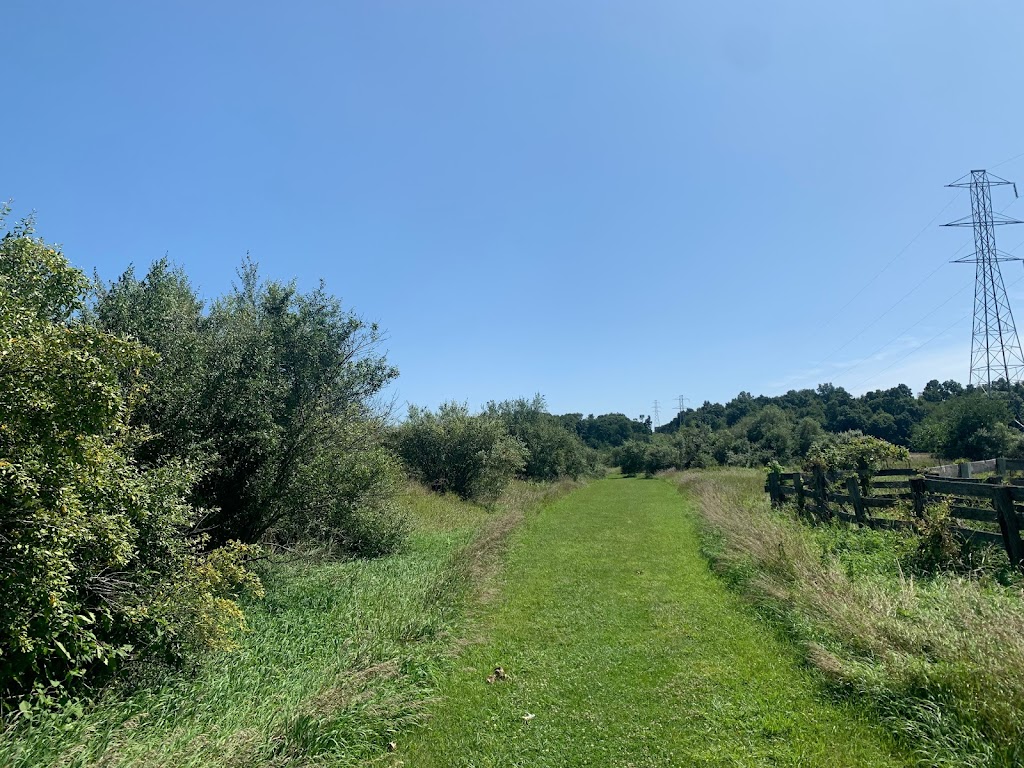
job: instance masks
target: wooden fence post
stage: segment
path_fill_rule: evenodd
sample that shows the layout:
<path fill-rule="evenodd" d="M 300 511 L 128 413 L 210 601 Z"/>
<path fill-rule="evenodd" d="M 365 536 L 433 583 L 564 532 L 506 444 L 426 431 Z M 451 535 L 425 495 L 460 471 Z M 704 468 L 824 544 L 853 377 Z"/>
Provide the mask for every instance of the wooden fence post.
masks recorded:
<path fill-rule="evenodd" d="M 993 489 L 993 502 L 997 515 L 1005 547 L 1011 563 L 1015 566 L 1024 570 L 1024 546 L 1021 541 L 1019 524 L 1014 507 L 1010 487 L 1004 485 Z"/>
<path fill-rule="evenodd" d="M 818 505 L 818 516 L 823 520 L 827 520 L 831 519 L 831 513 L 828 507 L 827 498 L 827 482 L 824 471 L 819 468 L 815 468 L 813 475 L 813 495 Z"/>
<path fill-rule="evenodd" d="M 913 507 L 915 516 L 920 519 L 924 517 L 926 484 L 923 477 L 914 477 L 909 480 L 911 490 Z"/>
<path fill-rule="evenodd" d="M 769 492 L 772 507 L 778 507 L 781 503 L 780 474 L 776 471 L 769 472 L 768 480 Z"/>
<path fill-rule="evenodd" d="M 958 464 L 958 477 L 962 479 L 970 479 L 972 476 L 972 471 L 970 463 L 965 463 Z"/>
<path fill-rule="evenodd" d="M 1007 461 L 1005 457 L 998 457 L 996 460 L 996 473 L 1001 477 L 1007 475 Z"/>
<path fill-rule="evenodd" d="M 849 476 L 846 482 L 848 493 L 851 499 L 857 521 L 861 525 L 867 525 L 867 521 L 858 478 L 854 476 Z"/>
<path fill-rule="evenodd" d="M 796 472 L 793 479 L 798 511 L 802 515 L 805 509 L 805 492 L 803 484 L 802 474 L 800 472 Z"/>

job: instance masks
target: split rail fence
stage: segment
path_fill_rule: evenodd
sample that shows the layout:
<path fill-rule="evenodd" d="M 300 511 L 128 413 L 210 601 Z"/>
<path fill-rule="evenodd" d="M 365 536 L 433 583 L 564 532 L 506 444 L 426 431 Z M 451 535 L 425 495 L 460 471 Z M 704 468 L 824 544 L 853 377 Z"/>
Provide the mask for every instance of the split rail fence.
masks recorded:
<path fill-rule="evenodd" d="M 1024 471 L 1024 460 L 998 459 L 936 467 L 921 471 L 909 469 L 884 469 L 867 480 L 854 473 L 822 472 L 774 472 L 769 474 L 765 488 L 774 506 L 793 501 L 802 515 L 821 521 L 840 520 L 871 528 L 904 530 L 915 528 L 915 522 L 905 511 L 909 508 L 913 517 L 922 518 L 927 504 L 940 500 L 949 500 L 955 535 L 976 543 L 1002 545 L 1012 563 L 1024 571 L 1024 546 L 1020 532 L 1024 525 L 1024 479 L 1007 478 L 1008 473 Z M 991 477 L 979 478 L 974 475 L 992 473 Z"/>

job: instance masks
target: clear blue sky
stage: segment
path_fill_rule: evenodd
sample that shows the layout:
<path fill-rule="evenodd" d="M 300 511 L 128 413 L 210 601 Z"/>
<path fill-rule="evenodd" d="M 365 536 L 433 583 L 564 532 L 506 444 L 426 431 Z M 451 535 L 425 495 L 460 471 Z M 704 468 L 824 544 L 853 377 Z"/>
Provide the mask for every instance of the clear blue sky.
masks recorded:
<path fill-rule="evenodd" d="M 559 2 L 440 2 L 59 2 L 7 0 L 2 8 L 5 115 L 0 128 L 0 198 L 14 198 L 15 216 L 36 210 L 40 235 L 62 244 L 74 264 L 109 278 L 166 254 L 184 267 L 207 298 L 225 291 L 247 250 L 269 275 L 313 287 L 320 278 L 351 307 L 389 329 L 388 356 L 403 372 L 394 391 L 400 402 L 483 401 L 542 392 L 553 411 L 650 413 L 657 398 L 666 422 L 677 396 L 725 401 L 741 390 L 772 394 L 829 380 L 858 392 L 905 382 L 918 391 L 930 377 L 967 379 L 973 267 L 946 264 L 970 238 L 970 231 L 937 227 L 970 212 L 967 195 L 942 187 L 975 167 L 1024 182 L 1021 82 L 1024 7 L 1018 2 Z M 1024 226 L 999 230 L 1000 247 L 1008 251 L 1024 239 Z M 1024 279 L 1009 294 L 1024 326 Z M 1008 287 L 1024 275 L 1015 262 L 1004 267 Z M 997 190 L 997 210 L 1014 199 Z M 1024 203 L 1006 210 L 1024 218 Z"/>

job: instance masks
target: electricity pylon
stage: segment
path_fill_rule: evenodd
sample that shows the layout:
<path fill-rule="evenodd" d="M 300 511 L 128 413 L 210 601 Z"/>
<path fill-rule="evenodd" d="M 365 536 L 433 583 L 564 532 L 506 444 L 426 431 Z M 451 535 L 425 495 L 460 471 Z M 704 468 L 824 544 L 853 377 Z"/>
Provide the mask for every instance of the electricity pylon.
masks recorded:
<path fill-rule="evenodd" d="M 991 186 L 1013 185 L 1016 198 L 1017 191 L 1014 183 L 988 173 L 984 170 L 972 170 L 969 174 L 946 186 L 970 189 L 972 214 L 943 226 L 973 226 L 975 251 L 972 255 L 957 259 L 953 263 L 976 263 L 976 277 L 971 358 L 970 382 L 988 391 L 1001 379 L 1008 385 L 1020 381 L 1024 367 L 1024 359 L 1015 326 L 999 264 L 1004 261 L 1024 261 L 996 249 L 994 226 L 1023 223 L 1017 220 L 992 211 Z"/>

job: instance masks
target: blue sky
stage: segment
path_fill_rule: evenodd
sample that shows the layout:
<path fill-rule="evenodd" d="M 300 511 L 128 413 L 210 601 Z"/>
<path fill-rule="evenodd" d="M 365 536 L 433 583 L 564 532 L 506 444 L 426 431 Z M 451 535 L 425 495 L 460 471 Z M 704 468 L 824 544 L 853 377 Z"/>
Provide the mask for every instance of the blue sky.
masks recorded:
<path fill-rule="evenodd" d="M 968 195 L 942 186 L 978 167 L 1024 182 L 1024 110 L 1018 97 L 1024 5 L 1008 2 L 552 2 L 257 2 L 97 3 L 8 0 L 2 7 L 5 115 L 0 132 L 0 198 L 13 198 L 16 216 L 36 210 L 40 235 L 62 244 L 74 264 L 112 279 L 131 262 L 142 268 L 166 253 L 185 268 L 207 298 L 225 291 L 246 251 L 268 275 L 313 287 L 320 278 L 351 307 L 389 330 L 388 356 L 403 372 L 392 393 L 398 400 L 431 406 L 448 399 L 482 402 L 542 392 L 553 411 L 651 413 L 656 398 L 666 422 L 680 394 L 691 403 L 728 400 L 741 390 L 770 394 L 829 381 L 859 392 L 904 382 L 919 390 L 929 378 L 967 380 L 973 267 L 945 263 L 967 252 L 970 231 L 937 226 L 969 213 Z M 1024 268 L 1003 265 L 1013 308 L 1024 306 Z M 995 207 L 1024 218 L 1024 206 L 996 189 Z M 1024 241 L 1024 226 L 998 231 L 1003 251 Z"/>

